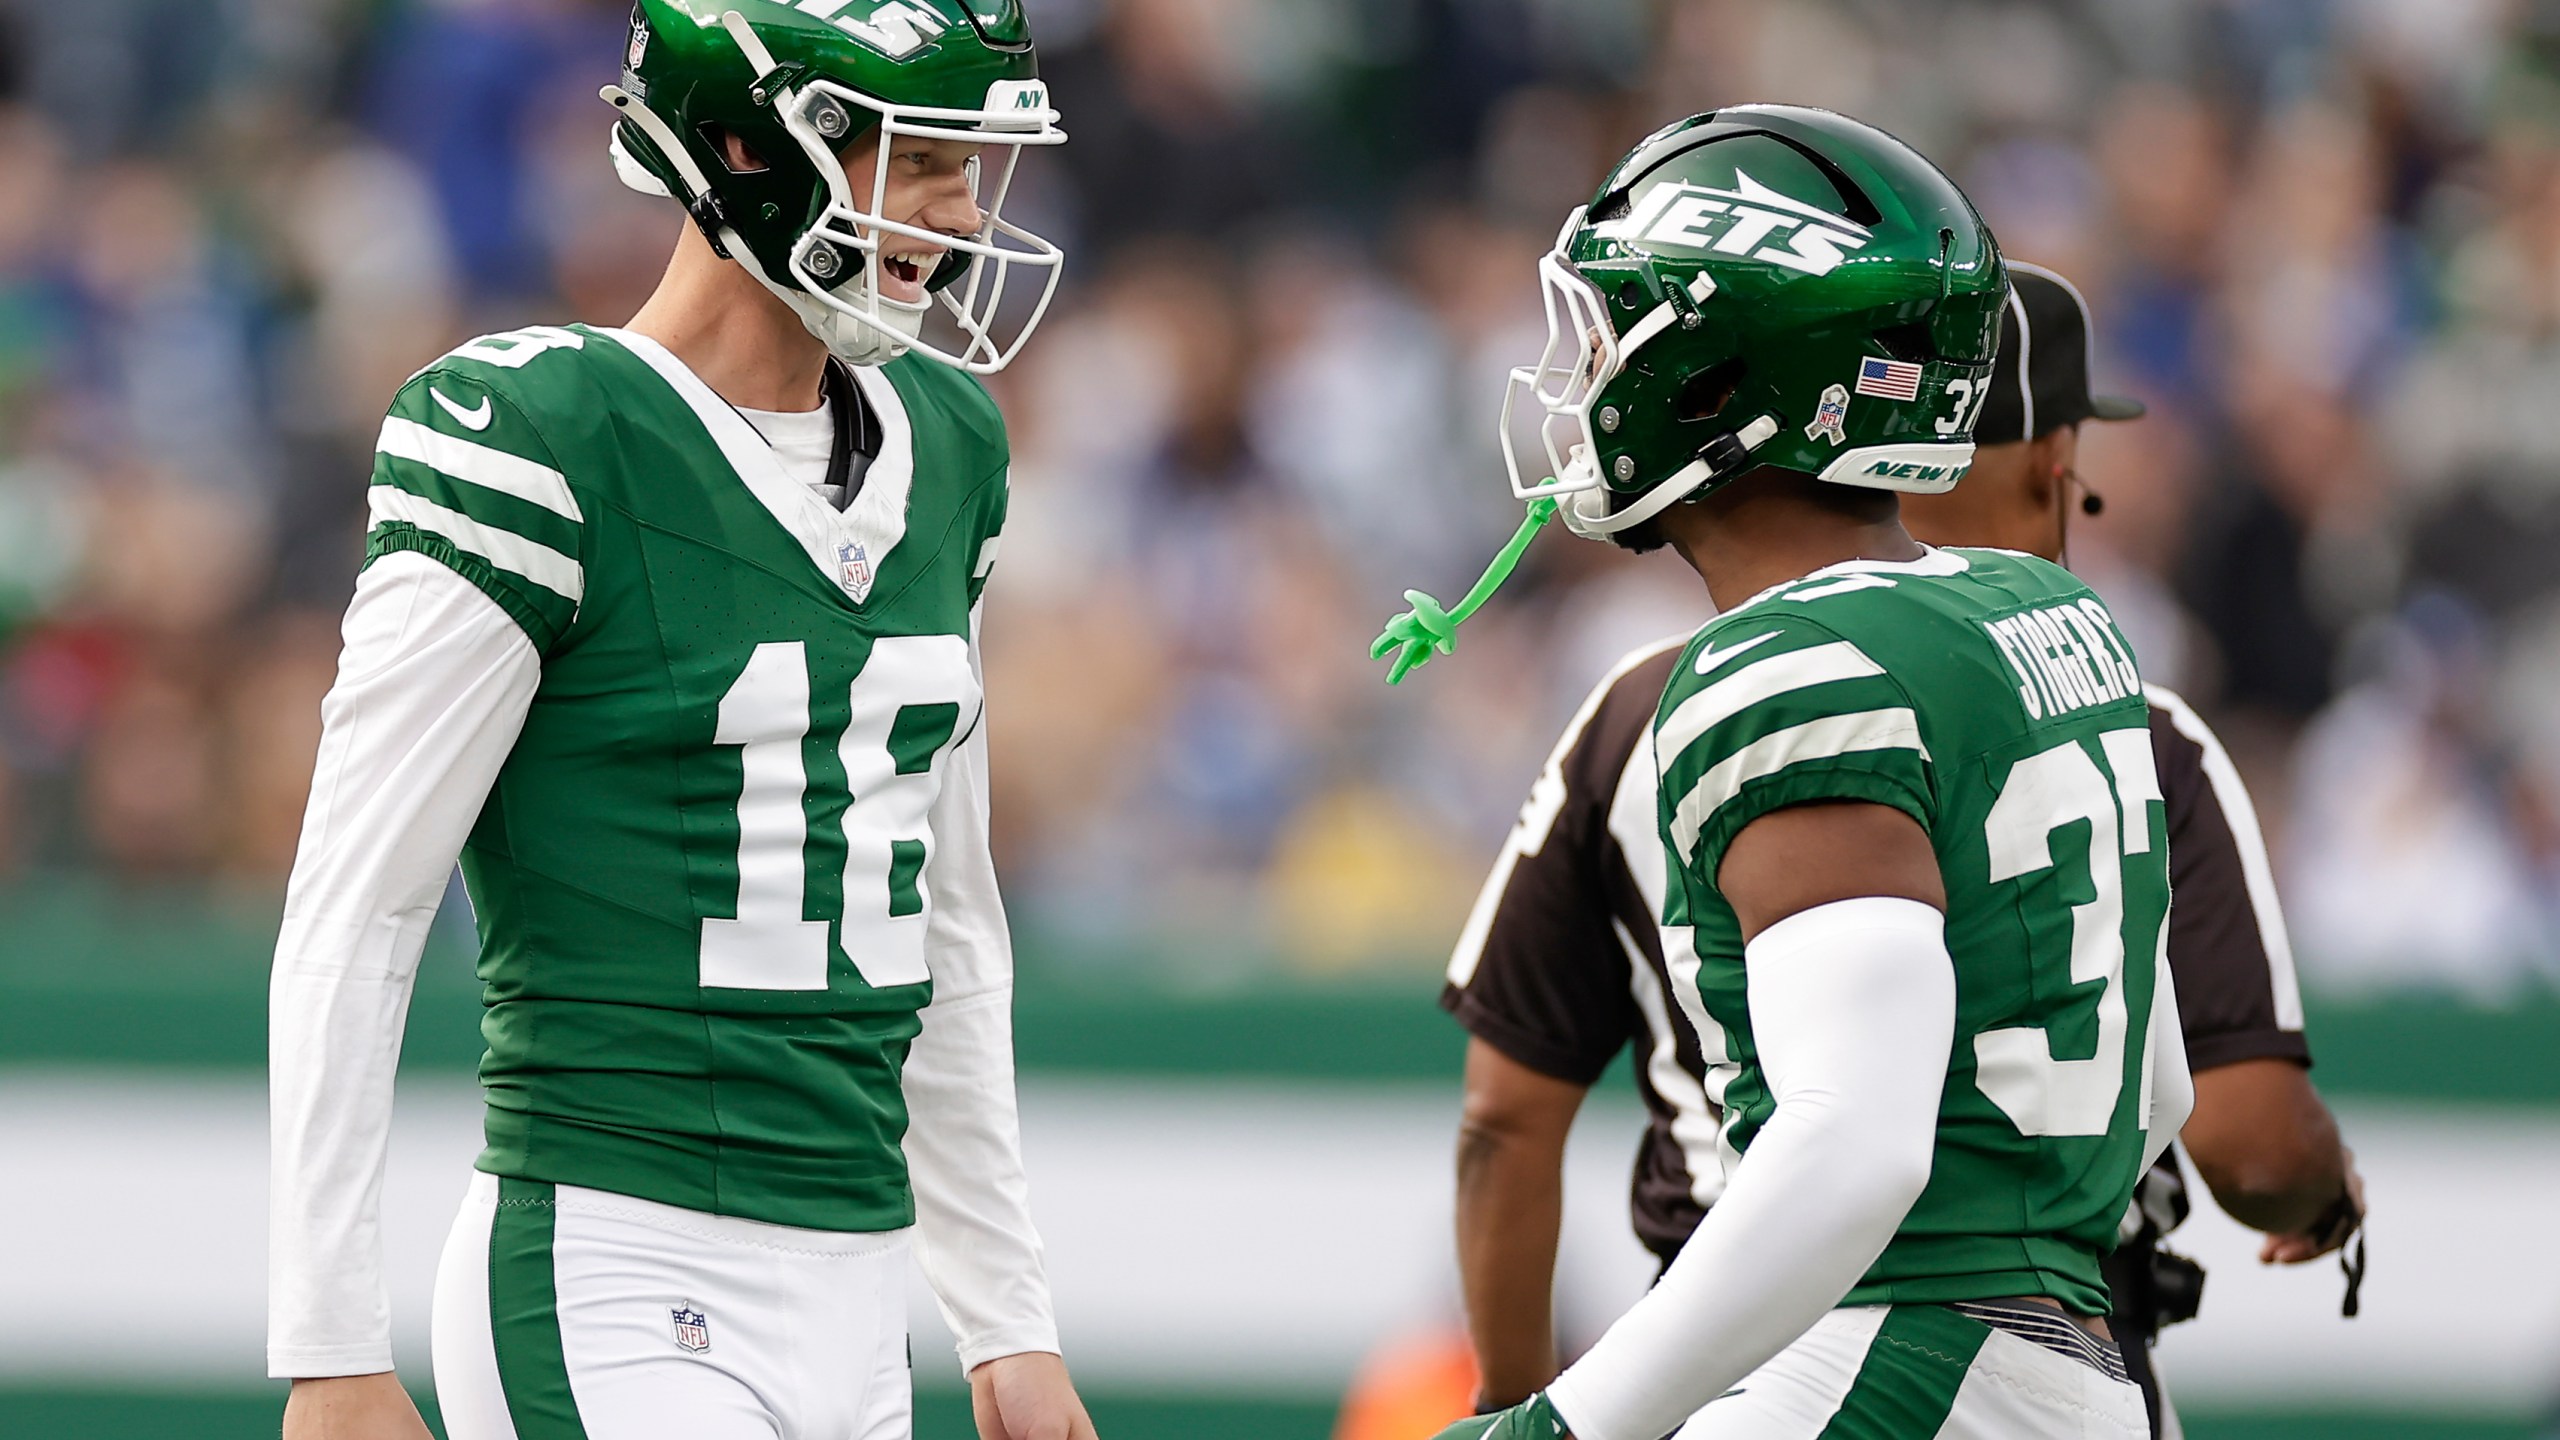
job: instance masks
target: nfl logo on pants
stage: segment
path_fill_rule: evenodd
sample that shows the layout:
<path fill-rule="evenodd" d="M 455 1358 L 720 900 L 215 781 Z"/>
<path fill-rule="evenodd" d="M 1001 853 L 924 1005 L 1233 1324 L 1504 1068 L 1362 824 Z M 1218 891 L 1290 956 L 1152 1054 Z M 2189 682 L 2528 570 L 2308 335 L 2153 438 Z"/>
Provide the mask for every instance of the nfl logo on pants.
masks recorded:
<path fill-rule="evenodd" d="M 673 1337 L 681 1349 L 690 1353 L 704 1353 L 708 1348 L 707 1320 L 703 1313 L 686 1302 L 672 1308 Z"/>

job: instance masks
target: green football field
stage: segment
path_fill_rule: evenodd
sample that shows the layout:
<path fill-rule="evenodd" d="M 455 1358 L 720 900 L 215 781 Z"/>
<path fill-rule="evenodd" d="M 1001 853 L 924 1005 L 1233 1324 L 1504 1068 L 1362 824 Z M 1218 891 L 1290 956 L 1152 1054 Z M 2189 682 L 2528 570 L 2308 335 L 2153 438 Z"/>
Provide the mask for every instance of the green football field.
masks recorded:
<path fill-rule="evenodd" d="M 275 1390 L 215 1391 L 0 1388 L 0 1436 L 77 1440 L 257 1440 L 275 1435 L 282 1392 Z M 1318 1399 L 1170 1397 L 1101 1393 L 1089 1398 L 1103 1440 L 1324 1440 L 1330 1432 L 1335 1407 Z M 2187 1416 L 2187 1434 L 2194 1440 L 2529 1440 L 2536 1432 L 2523 1422 L 2397 1412 L 2204 1412 Z M 970 1440 L 965 1396 L 936 1390 L 918 1397 L 917 1440 Z"/>

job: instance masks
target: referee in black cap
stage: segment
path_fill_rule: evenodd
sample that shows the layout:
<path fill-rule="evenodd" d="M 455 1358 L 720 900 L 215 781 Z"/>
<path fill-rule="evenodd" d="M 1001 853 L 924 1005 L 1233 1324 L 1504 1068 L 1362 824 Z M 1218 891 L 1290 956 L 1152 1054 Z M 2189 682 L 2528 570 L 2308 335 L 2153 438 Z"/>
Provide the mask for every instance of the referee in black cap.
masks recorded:
<path fill-rule="evenodd" d="M 1671 994 L 1657 927 L 1664 877 L 1647 732 L 1687 631 L 1626 655 L 1583 703 L 1548 759 L 1455 947 L 1441 1004 L 1471 1033 L 1458 1152 L 1457 1244 L 1483 1408 L 1516 1404 L 1559 1373 L 1551 1306 L 1566 1134 L 1587 1090 L 1625 1048 L 1650 1121 L 1635 1163 L 1630 1210 L 1638 1239 L 1667 1265 L 1720 1191 L 1714 1077 Z M 2227 1213 L 2268 1234 L 2262 1259 L 2295 1264 L 2340 1249 L 2362 1220 L 2361 1182 L 2313 1085 L 2292 958 L 2254 810 L 2218 740 L 2181 699 L 2151 686 L 2152 744 L 2166 800 L 2174 897 L 2168 946 L 2198 1098 L 2181 1138 L 2198 1172 Z M 2088 307 L 2070 283 L 2042 268 L 2011 261 L 2012 292 L 1968 477 L 1946 496 L 1904 496 L 1903 523 L 1925 543 L 2010 548 L 2060 560 L 2074 507 L 2094 515 L 2101 502 L 2075 471 L 2080 424 L 2140 417 L 2139 402 L 2091 393 Z M 2113 1334 L 2152 1408 L 2155 1435 L 2180 1435 L 2148 1353 L 2158 1326 L 2195 1314 L 2202 1272 L 2157 1245 L 2188 1211 L 2175 1149 L 2140 1187 L 2110 1266 Z"/>

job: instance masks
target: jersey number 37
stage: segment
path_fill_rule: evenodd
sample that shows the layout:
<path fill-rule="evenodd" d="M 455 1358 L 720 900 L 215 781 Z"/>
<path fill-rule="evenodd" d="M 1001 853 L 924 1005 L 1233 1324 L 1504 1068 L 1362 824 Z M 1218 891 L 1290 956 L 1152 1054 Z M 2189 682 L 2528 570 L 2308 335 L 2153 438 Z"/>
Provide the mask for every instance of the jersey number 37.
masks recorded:
<path fill-rule="evenodd" d="M 1987 1030 L 1974 1037 L 1978 1086 L 2026 1136 L 2098 1136 L 2108 1132 L 2125 1076 L 2128 1010 L 2124 986 L 2125 860 L 2152 851 L 2151 806 L 2163 799 L 2146 728 L 2108 730 L 2098 737 L 2113 782 L 2077 740 L 2058 744 L 2014 764 L 1985 821 L 1992 883 L 1996 885 L 2055 868 L 2054 832 L 2083 820 L 2088 826 L 2086 902 L 2071 905 L 2069 979 L 2074 988 L 2102 981 L 2098 997 L 2096 1054 L 2079 1060 L 2054 1059 L 2050 1036 L 2041 1026 Z M 2142 1123 L 2148 1126 L 2153 1056 L 2147 1044 L 2142 1053 Z"/>

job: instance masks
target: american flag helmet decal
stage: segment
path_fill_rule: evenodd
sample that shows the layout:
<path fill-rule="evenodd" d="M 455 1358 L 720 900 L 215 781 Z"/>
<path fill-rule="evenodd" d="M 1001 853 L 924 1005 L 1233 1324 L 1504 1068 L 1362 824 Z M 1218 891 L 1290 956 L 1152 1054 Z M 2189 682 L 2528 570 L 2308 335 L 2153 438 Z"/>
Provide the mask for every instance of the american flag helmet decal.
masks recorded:
<path fill-rule="evenodd" d="M 1862 359 L 1854 388 L 1857 394 L 1895 401 L 1911 401 L 1917 399 L 1924 368 L 1916 363 L 1868 357 Z"/>

